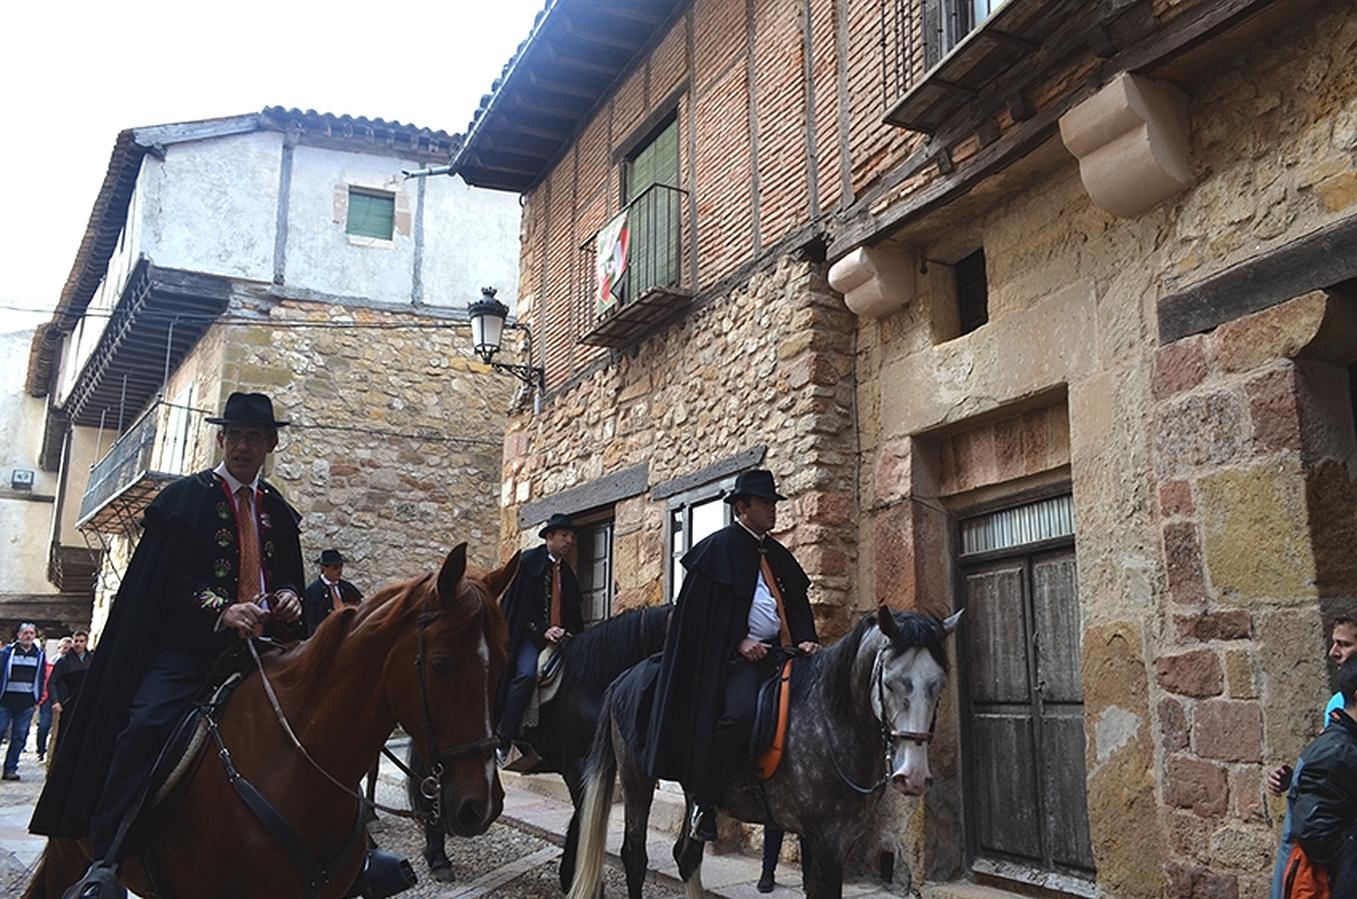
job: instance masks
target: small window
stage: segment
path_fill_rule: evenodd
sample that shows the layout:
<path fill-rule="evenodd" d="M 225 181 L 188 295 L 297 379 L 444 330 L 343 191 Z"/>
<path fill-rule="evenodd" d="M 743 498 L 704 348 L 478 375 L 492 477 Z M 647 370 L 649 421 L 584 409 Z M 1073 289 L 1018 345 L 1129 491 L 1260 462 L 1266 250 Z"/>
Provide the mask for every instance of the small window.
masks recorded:
<path fill-rule="evenodd" d="M 580 525 L 576 538 L 576 569 L 583 602 L 582 611 L 586 628 L 610 617 L 613 597 L 612 542 L 614 524 L 612 518 Z"/>
<path fill-rule="evenodd" d="M 967 334 L 987 323 L 988 319 L 986 272 L 984 250 L 980 249 L 957 262 L 954 268 L 958 304 L 959 334 Z"/>
<path fill-rule="evenodd" d="M 395 202 L 394 194 L 383 192 L 350 187 L 348 194 L 348 206 L 346 234 L 390 241 L 393 237 Z"/>
<path fill-rule="evenodd" d="M 732 507 L 723 500 L 723 487 L 729 487 L 728 483 L 723 482 L 674 498 L 670 508 L 670 556 L 669 601 L 676 600 L 685 576 L 681 560 L 694 545 L 732 522 Z"/>

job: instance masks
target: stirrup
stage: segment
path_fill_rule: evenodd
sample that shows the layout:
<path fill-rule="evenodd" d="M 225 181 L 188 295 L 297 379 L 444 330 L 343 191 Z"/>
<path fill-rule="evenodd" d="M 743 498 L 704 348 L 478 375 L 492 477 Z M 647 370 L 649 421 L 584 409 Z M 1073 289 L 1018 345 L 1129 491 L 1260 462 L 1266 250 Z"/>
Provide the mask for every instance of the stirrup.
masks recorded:
<path fill-rule="evenodd" d="M 82 878 L 62 894 L 62 899 L 127 899 L 128 892 L 118 879 L 116 869 L 113 865 L 105 862 L 95 862 Z"/>

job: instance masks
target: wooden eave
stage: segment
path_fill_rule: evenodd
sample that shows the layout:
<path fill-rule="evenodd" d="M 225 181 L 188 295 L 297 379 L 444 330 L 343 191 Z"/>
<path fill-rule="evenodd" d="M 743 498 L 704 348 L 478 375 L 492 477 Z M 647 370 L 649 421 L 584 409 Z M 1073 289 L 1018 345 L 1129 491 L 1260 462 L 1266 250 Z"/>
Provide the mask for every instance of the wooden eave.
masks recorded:
<path fill-rule="evenodd" d="M 550 4 L 476 116 L 451 166 L 472 186 L 526 192 L 551 170 L 598 108 L 662 34 L 662 29 L 686 3 L 677 0 L 634 0 L 630 3 L 560 0 Z"/>
<path fill-rule="evenodd" d="M 166 368 L 172 373 L 213 322 L 228 308 L 231 282 L 223 278 L 191 272 L 158 268 L 143 257 L 135 266 L 101 336 L 62 407 L 72 424 L 86 426 L 109 425 L 108 414 L 117 415 L 118 411 L 144 409 L 164 383 Z"/>

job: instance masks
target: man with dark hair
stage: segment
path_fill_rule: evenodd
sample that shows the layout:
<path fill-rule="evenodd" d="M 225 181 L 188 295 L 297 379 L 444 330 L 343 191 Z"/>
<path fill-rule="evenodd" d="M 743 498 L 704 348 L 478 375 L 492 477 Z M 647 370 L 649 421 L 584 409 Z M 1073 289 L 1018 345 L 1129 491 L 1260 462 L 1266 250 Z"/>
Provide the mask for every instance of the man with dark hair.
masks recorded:
<path fill-rule="evenodd" d="M 563 514 L 553 514 L 539 532 L 544 544 L 522 553 L 515 578 L 500 602 L 509 627 L 509 658 L 511 669 L 501 681 L 496 704 L 496 734 L 500 741 L 500 759 L 504 762 L 510 746 L 518 737 L 522 721 L 536 687 L 539 653 L 546 646 L 583 631 L 582 598 L 577 579 L 566 557 L 574 548 L 576 528 L 571 519 Z"/>
<path fill-rule="evenodd" d="M 1328 657 L 1340 668 L 1350 660 L 1357 658 L 1357 618 L 1347 615 L 1339 615 L 1332 620 Z M 1293 846 L 1293 830 L 1289 803 L 1283 820 L 1280 843 L 1275 863 L 1269 899 L 1282 899 L 1284 891 L 1284 871 Z M 1302 764 L 1299 760 L 1294 769 L 1289 765 L 1281 765 L 1268 773 L 1268 790 L 1277 796 L 1286 793 L 1295 776 L 1299 774 Z M 1334 713 L 1343 709 L 1344 701 L 1342 690 L 1333 694 L 1326 705 L 1321 722 L 1321 727 L 1327 726 Z"/>
<path fill-rule="evenodd" d="M 44 652 L 36 643 L 36 629 L 34 624 L 25 622 L 17 630 L 16 640 L 0 651 L 0 735 L 7 735 L 9 746 L 4 759 L 2 778 L 7 781 L 19 781 L 18 765 L 41 692 L 42 676 L 46 669 Z"/>
<path fill-rule="evenodd" d="M 320 567 L 319 576 L 307 586 L 303 599 L 303 617 L 307 637 L 311 636 L 330 612 L 336 611 L 346 605 L 355 605 L 362 601 L 363 594 L 354 584 L 343 578 L 344 566 L 348 561 L 338 549 L 324 549 L 315 561 Z"/>
<path fill-rule="evenodd" d="M 263 394 L 232 393 L 221 417 L 206 420 L 221 427 L 216 437 L 224 459 L 216 468 L 183 478 L 165 487 L 146 510 L 143 534 L 125 574 L 73 713 L 63 724 L 54 763 L 30 827 L 35 834 L 88 839 L 95 864 L 82 883 L 80 896 L 125 896 L 109 869 L 135 848 L 114 840 L 124 816 L 139 804 L 159 750 L 204 685 L 215 658 L 238 637 L 259 636 L 267 629 L 280 636 L 301 637 L 301 604 L 298 594 L 303 578 L 297 514 L 276 489 L 260 478 L 264 463 L 278 443 L 278 430 L 289 422 L 276 420 L 271 400 Z"/>
<path fill-rule="evenodd" d="M 1288 795 L 1288 809 L 1295 843 L 1285 863 L 1282 899 L 1316 895 L 1334 899 L 1352 899 L 1357 896 L 1357 854 L 1354 850 L 1354 827 L 1357 823 L 1357 659 L 1349 659 L 1339 670 L 1339 687 L 1345 706 L 1332 715 L 1324 732 L 1303 750 Z"/>
<path fill-rule="evenodd" d="M 670 625 L 657 679 L 644 754 L 645 769 L 652 777 L 679 780 L 695 804 L 682 839 L 710 841 L 716 838 L 716 808 L 733 767 L 747 758 L 758 687 L 767 672 L 770 647 L 793 645 L 810 654 L 820 648 L 808 599 L 809 579 L 790 552 L 770 536 L 777 523 L 777 502 L 784 500 L 768 470 L 743 471 L 725 501 L 734 507 L 735 522 L 699 542 L 681 560 L 686 572 Z"/>
<path fill-rule="evenodd" d="M 55 754 L 55 746 L 60 736 L 62 717 L 69 719 L 92 661 L 92 654 L 88 649 L 88 632 L 78 629 L 72 635 L 71 647 L 54 666 L 49 686 L 52 699 L 53 717 L 52 750 Z"/>

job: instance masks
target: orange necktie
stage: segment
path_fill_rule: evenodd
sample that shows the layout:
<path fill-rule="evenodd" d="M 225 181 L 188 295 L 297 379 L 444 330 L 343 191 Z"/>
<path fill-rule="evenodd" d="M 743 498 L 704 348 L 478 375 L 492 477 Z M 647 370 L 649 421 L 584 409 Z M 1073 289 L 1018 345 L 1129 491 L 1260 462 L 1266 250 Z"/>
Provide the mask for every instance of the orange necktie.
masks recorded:
<path fill-rule="evenodd" d="M 769 591 L 775 600 L 779 619 L 781 646 L 791 646 L 791 638 L 787 621 L 783 599 L 778 582 L 772 570 L 766 554 L 761 549 L 760 554 L 760 563 L 762 574 Z"/>
<path fill-rule="evenodd" d="M 251 602 L 259 592 L 261 572 L 259 552 L 259 541 L 253 504 L 254 490 L 248 486 L 242 486 L 237 492 L 237 508 L 240 550 L 237 602 Z"/>
<path fill-rule="evenodd" d="M 562 627 L 562 594 L 560 565 L 558 561 L 553 563 L 553 571 L 551 587 L 550 610 L 550 627 Z"/>

